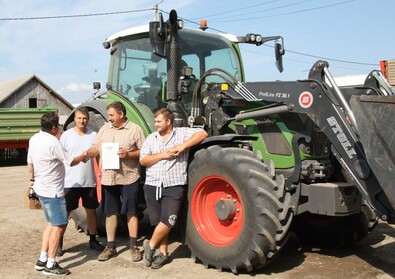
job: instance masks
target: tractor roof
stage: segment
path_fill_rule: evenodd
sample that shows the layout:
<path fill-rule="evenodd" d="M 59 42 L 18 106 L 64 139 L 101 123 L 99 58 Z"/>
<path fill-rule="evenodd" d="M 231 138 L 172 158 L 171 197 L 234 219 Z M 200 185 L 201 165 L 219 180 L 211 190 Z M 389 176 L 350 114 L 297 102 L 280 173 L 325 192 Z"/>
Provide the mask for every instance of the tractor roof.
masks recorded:
<path fill-rule="evenodd" d="M 149 25 L 141 25 L 143 26 L 139 26 L 126 29 L 118 32 L 110 36 L 105 40 L 112 45 L 115 42 L 119 39 L 125 37 L 149 32 Z M 183 33 L 186 32 L 191 33 L 195 33 L 198 35 L 203 35 L 203 34 L 208 37 L 218 37 L 216 38 L 222 37 L 232 42 L 238 42 L 238 40 L 236 36 L 229 34 L 222 34 L 209 32 L 186 28 L 184 28 L 179 31 Z"/>

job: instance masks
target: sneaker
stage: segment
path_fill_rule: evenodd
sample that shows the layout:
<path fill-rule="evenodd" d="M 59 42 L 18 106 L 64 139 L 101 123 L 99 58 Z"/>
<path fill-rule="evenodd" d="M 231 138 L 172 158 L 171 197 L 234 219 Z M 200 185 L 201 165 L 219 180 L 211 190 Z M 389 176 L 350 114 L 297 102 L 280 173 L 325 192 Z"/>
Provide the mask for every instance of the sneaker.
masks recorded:
<path fill-rule="evenodd" d="M 115 256 L 116 256 L 117 252 L 116 249 L 113 249 L 106 246 L 104 250 L 102 252 L 98 257 L 98 261 L 106 261 Z"/>
<path fill-rule="evenodd" d="M 43 271 L 43 274 L 49 276 L 61 276 L 70 274 L 70 271 L 68 269 L 62 268 L 59 266 L 57 262 L 55 262 L 51 268 L 45 267 Z"/>
<path fill-rule="evenodd" d="M 155 259 L 152 263 L 151 268 L 154 269 L 158 269 L 162 267 L 166 264 L 169 263 L 169 256 L 167 256 L 162 253 L 160 253 Z"/>
<path fill-rule="evenodd" d="M 140 252 L 139 248 L 132 248 L 134 249 L 130 249 L 130 251 L 132 259 L 133 262 L 137 262 L 142 260 L 142 256 Z"/>
<path fill-rule="evenodd" d="M 144 252 L 144 256 L 143 257 L 144 263 L 146 267 L 150 267 L 152 263 L 154 254 L 155 254 L 155 249 L 151 249 L 149 245 L 149 239 L 145 239 L 143 243 Z"/>
<path fill-rule="evenodd" d="M 102 245 L 101 244 L 99 241 L 95 240 L 91 241 L 89 241 L 89 248 L 93 250 L 95 250 L 101 252 L 106 248 Z"/>
<path fill-rule="evenodd" d="M 44 261 L 46 262 L 43 262 L 39 260 L 38 260 L 35 265 L 35 269 L 38 271 L 40 271 L 44 270 L 45 266 L 46 268 L 46 263 L 48 262 Z"/>

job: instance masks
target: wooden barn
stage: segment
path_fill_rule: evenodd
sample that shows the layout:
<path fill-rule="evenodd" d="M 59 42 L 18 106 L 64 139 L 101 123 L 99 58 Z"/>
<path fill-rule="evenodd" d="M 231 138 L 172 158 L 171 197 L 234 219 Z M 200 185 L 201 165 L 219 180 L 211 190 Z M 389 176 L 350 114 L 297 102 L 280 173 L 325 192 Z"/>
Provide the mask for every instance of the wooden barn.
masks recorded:
<path fill-rule="evenodd" d="M 29 138 L 40 130 L 40 119 L 42 115 L 47 112 L 57 112 L 60 117 L 60 123 L 62 126 L 64 120 L 74 107 L 34 74 L 33 76 L 23 77 L 3 82 L 0 82 L 0 166 L 15 163 L 26 163 L 26 158 Z"/>
<path fill-rule="evenodd" d="M 47 105 L 53 106 L 57 109 L 60 116 L 67 116 L 73 108 L 72 104 L 71 104 L 57 93 L 54 90 L 35 75 L 31 75 L 14 79 L 8 81 L 0 82 L 0 108 L 12 108 L 16 109 L 23 108 L 41 108 Z"/>

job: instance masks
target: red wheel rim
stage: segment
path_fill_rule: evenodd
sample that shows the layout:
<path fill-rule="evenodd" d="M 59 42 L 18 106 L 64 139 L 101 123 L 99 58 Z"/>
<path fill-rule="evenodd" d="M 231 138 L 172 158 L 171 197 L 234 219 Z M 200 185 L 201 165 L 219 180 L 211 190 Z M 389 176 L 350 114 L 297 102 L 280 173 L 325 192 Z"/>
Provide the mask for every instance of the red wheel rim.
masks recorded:
<path fill-rule="evenodd" d="M 203 239 L 208 243 L 215 246 L 225 246 L 231 244 L 239 235 L 243 226 L 244 216 L 242 204 L 237 191 L 234 186 L 221 176 L 207 176 L 197 184 L 191 198 L 191 214 L 193 222 L 197 230 Z M 234 216 L 223 221 L 219 219 L 216 213 L 215 208 L 216 202 L 222 199 L 232 200 L 236 207 L 236 212 Z"/>

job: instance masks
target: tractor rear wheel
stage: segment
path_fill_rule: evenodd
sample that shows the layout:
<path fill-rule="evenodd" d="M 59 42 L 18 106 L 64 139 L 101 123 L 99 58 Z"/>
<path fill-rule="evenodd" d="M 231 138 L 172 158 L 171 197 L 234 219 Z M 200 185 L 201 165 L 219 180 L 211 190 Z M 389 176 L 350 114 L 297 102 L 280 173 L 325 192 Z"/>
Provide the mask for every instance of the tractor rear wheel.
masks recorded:
<path fill-rule="evenodd" d="M 78 207 L 78 208 L 70 212 L 70 219 L 73 219 L 75 226 L 76 229 L 84 232 L 87 234 L 88 234 L 87 223 L 87 215 L 85 209 L 81 206 Z"/>
<path fill-rule="evenodd" d="M 87 215 L 85 210 L 81 205 L 76 209 L 70 212 L 70 218 L 73 219 L 76 229 L 85 232 L 85 234 L 88 234 Z M 102 207 L 103 207 L 101 202 L 96 210 L 96 216 L 97 214 L 96 223 L 97 221 L 96 230 L 97 234 L 101 236 L 105 236 L 106 234 L 105 215 Z M 118 219 L 117 234 L 122 234 L 126 232 L 127 228 L 126 217 L 117 213 Z"/>
<path fill-rule="evenodd" d="M 266 165 L 251 151 L 239 148 L 222 148 L 218 146 L 211 147 L 197 151 L 189 167 L 188 210 L 186 234 L 186 241 L 192 253 L 192 257 L 201 261 L 205 267 L 213 266 L 219 270 L 230 270 L 234 273 L 244 270 L 249 271 L 262 267 L 272 260 L 279 252 L 288 238 L 288 232 L 293 216 L 290 207 L 290 194 L 284 191 L 284 176 L 275 176 L 272 164 Z"/>
<path fill-rule="evenodd" d="M 295 217 L 294 223 L 292 229 L 303 242 L 314 245 L 333 247 L 343 247 L 352 246 L 367 236 L 375 227 L 378 221 L 377 217 L 370 206 L 364 201 L 360 212 L 349 216 L 340 217 L 334 216 L 326 216 L 308 213 L 304 213 Z"/>
<path fill-rule="evenodd" d="M 87 215 L 85 209 L 81 206 L 78 207 L 78 208 L 70 212 L 70 219 L 73 219 L 75 226 L 76 229 L 85 232 L 85 234 L 88 234 L 87 217 Z M 105 216 L 102 209 L 102 205 L 101 202 L 99 206 L 96 210 L 97 218 L 97 227 L 96 225 L 97 234 L 101 236 L 105 236 L 106 235 L 105 222 Z"/>

